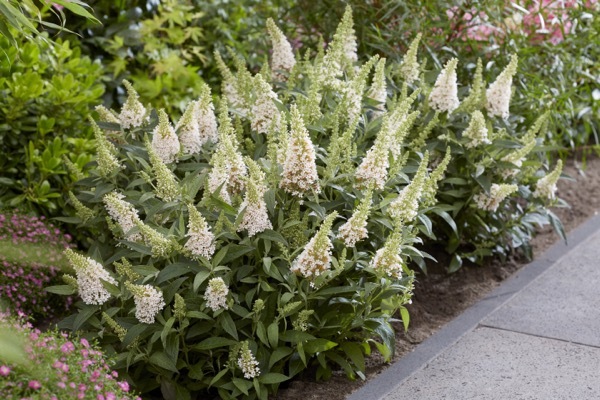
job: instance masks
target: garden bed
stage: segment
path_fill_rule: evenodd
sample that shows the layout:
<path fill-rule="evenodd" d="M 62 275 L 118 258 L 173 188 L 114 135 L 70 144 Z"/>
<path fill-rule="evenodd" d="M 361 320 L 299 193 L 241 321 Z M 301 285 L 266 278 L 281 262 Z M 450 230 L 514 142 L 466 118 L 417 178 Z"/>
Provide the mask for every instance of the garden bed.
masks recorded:
<path fill-rule="evenodd" d="M 409 330 L 405 333 L 400 323 L 396 327 L 396 349 L 394 361 L 411 352 L 414 348 L 488 293 L 515 272 L 528 263 L 524 256 L 515 255 L 505 262 L 493 260 L 486 266 L 466 265 L 454 274 L 448 275 L 444 269 L 449 261 L 444 261 L 442 251 L 435 256 L 441 263 L 428 265 L 429 275 L 418 275 L 413 301 L 409 308 L 411 318 Z M 553 210 L 561 220 L 567 233 L 600 211 L 600 158 L 590 157 L 584 162 L 579 158 L 568 160 L 565 165 L 564 173 L 576 180 L 561 179 L 558 183 L 558 196 L 568 202 L 571 208 L 559 208 Z M 316 399 L 341 400 L 364 384 L 362 380 L 350 381 L 342 374 L 336 375 L 328 382 L 314 382 L 308 372 L 304 378 L 295 380 L 286 388 L 282 388 L 275 399 L 280 400 L 305 400 Z M 536 257 L 559 239 L 551 227 L 545 226 L 531 243 Z M 372 378 L 386 368 L 380 357 L 373 357 L 368 364 L 367 379 Z"/>

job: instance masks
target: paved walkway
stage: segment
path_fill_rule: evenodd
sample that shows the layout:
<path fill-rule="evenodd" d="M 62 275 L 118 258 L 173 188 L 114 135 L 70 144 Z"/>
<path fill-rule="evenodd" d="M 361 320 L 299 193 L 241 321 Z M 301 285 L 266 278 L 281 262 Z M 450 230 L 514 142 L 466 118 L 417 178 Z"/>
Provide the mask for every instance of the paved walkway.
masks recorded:
<path fill-rule="evenodd" d="M 516 400 L 527 399 L 600 399 L 600 216 L 595 216 L 569 235 L 569 245 L 556 244 L 537 260 L 522 269 L 485 298 L 470 308 L 431 337 L 349 397 L 348 400 L 453 399 L 461 400 L 472 399 Z"/>

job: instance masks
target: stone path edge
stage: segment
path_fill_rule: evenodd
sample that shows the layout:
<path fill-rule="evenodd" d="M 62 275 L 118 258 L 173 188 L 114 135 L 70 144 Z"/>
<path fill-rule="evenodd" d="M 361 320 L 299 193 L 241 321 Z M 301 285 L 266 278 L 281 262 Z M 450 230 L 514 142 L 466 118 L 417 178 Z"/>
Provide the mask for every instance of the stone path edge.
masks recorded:
<path fill-rule="evenodd" d="M 500 307 L 544 273 L 568 252 L 573 250 L 595 233 L 600 231 L 600 215 L 596 215 L 577 227 L 567 235 L 568 245 L 561 240 L 554 244 L 535 260 L 523 267 L 485 297 L 467 309 L 437 332 L 420 344 L 411 352 L 403 356 L 357 390 L 348 396 L 346 400 L 379 400 L 391 392 L 410 376 L 423 368 L 447 348 L 453 345 L 466 334 L 476 328 L 483 319 Z"/>

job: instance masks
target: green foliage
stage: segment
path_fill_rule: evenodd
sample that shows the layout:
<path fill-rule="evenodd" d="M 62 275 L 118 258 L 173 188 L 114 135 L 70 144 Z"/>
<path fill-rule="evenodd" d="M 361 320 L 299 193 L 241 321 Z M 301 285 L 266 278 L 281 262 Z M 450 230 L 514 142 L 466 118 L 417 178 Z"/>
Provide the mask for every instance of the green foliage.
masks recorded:
<path fill-rule="evenodd" d="M 443 60 L 453 56 L 460 56 L 459 81 L 466 86 L 478 59 L 483 59 L 486 72 L 492 76 L 497 75 L 508 62 L 510 54 L 518 54 L 521 61 L 514 88 L 513 108 L 531 125 L 542 110 L 552 110 L 547 138 L 549 143 L 573 148 L 590 142 L 599 143 L 600 124 L 599 60 L 600 38 L 599 3 L 580 0 L 565 2 L 527 0 L 518 3 L 502 0 L 486 1 L 470 0 L 457 2 L 444 0 L 410 1 L 397 1 L 385 0 L 377 2 L 377 7 L 363 1 L 350 1 L 356 18 L 362 22 L 356 26 L 356 34 L 359 40 L 359 55 L 379 54 L 391 60 L 400 61 L 411 40 L 413 32 L 423 32 L 424 55 L 429 64 L 441 68 Z M 345 4 L 335 1 L 320 1 L 300 0 L 297 7 L 290 8 L 287 17 L 299 26 L 305 27 L 300 40 L 310 45 L 318 42 L 320 33 L 327 37 L 334 32 L 336 22 L 344 12 Z"/>
<path fill-rule="evenodd" d="M 19 47 L 21 38 L 13 32 L 15 31 L 22 35 L 30 40 L 39 35 L 38 24 L 48 28 L 63 30 L 66 20 L 63 9 L 66 9 L 73 13 L 82 17 L 91 22 L 96 23 L 100 22 L 85 8 L 90 8 L 87 4 L 80 0 L 58 0 L 51 2 L 42 2 L 41 6 L 31 0 L 9 0 L 0 3 L 0 34 L 5 38 L 15 47 Z M 50 13 L 55 14 L 60 24 L 58 25 L 48 21 L 44 21 L 43 18 Z"/>
<path fill-rule="evenodd" d="M 123 78 L 133 82 L 144 103 L 152 102 L 157 108 L 165 108 L 172 116 L 180 116 L 186 106 L 198 92 L 203 82 L 209 83 L 214 89 L 218 88 L 218 71 L 215 66 L 213 54 L 216 50 L 227 55 L 227 49 L 231 48 L 248 59 L 253 66 L 259 63 L 266 54 L 267 43 L 264 32 L 264 21 L 269 17 L 274 17 L 284 12 L 279 3 L 290 3 L 285 1 L 227 0 L 212 1 L 190 0 L 170 0 L 158 2 L 152 1 L 125 0 L 117 2 L 90 1 L 90 5 L 102 16 L 103 26 L 97 26 L 85 21 L 75 21 L 73 29 L 83 36 L 83 44 L 88 47 L 88 54 L 102 57 L 102 61 L 111 75 L 107 100 L 116 106 L 123 101 L 123 92 L 118 90 L 118 84 Z"/>
<path fill-rule="evenodd" d="M 91 131 L 85 120 L 92 104 L 97 103 L 103 92 L 103 87 L 99 82 L 102 75 L 102 66 L 80 55 L 80 50 L 69 42 L 60 40 L 54 42 L 41 38 L 23 43 L 18 47 L 13 47 L 8 39 L 0 37 L 0 48 L 3 55 L 0 59 L 0 138 L 3 155 L 0 159 L 0 206 L 17 207 L 24 211 L 32 210 L 41 215 L 54 216 L 63 214 L 65 205 L 64 198 L 77 176 L 76 170 L 83 171 L 94 155 L 94 145 L 91 139 Z M 71 171 L 67 168 L 73 165 L 77 167 Z M 66 166 L 65 159 L 69 160 Z"/>

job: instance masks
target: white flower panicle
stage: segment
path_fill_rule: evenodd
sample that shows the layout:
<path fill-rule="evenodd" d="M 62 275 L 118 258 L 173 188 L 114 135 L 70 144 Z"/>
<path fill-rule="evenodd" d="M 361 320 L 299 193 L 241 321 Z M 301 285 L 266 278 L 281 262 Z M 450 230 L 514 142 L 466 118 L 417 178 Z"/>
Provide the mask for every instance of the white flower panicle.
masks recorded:
<path fill-rule="evenodd" d="M 157 258 L 169 257 L 178 247 L 177 243 L 171 240 L 156 230 L 145 224 L 140 220 L 136 221 L 136 226 L 140 231 L 146 245 L 151 248 L 152 257 Z"/>
<path fill-rule="evenodd" d="M 378 103 L 375 107 L 376 107 L 376 111 L 374 111 L 374 116 L 382 115 L 386 110 L 387 90 L 385 73 L 385 69 L 386 59 L 382 57 L 378 62 L 376 66 L 372 84 L 370 89 L 368 93 L 368 97 L 374 100 Z"/>
<path fill-rule="evenodd" d="M 188 232 L 186 236 L 189 238 L 183 249 L 190 254 L 191 258 L 196 259 L 199 257 L 203 257 L 210 260 L 215 250 L 215 238 L 204 218 L 193 204 L 188 204 L 187 208 L 189 213 Z"/>
<path fill-rule="evenodd" d="M 240 349 L 237 363 L 243 374 L 246 379 L 252 379 L 260 375 L 260 371 L 259 364 L 249 348 L 249 345 L 247 341 L 244 341 Z"/>
<path fill-rule="evenodd" d="M 482 109 L 485 105 L 485 84 L 483 80 L 483 67 L 481 59 L 478 59 L 477 65 L 469 95 L 465 98 L 461 104 L 461 110 L 469 113 L 478 110 Z"/>
<path fill-rule="evenodd" d="M 291 267 L 291 271 L 308 279 L 312 279 L 317 277 L 330 269 L 331 265 L 331 250 L 333 246 L 329 237 L 334 219 L 337 217 L 337 212 L 334 211 L 324 220 L 318 232 L 311 239 L 305 247 L 301 254 L 294 260 Z"/>
<path fill-rule="evenodd" d="M 495 212 L 498 208 L 501 202 L 510 195 L 518 190 L 518 186 L 513 184 L 492 184 L 490 190 L 489 194 L 484 193 L 480 193 L 474 196 L 474 200 L 478 208 L 487 211 Z"/>
<path fill-rule="evenodd" d="M 372 186 L 379 191 L 384 188 L 387 178 L 389 165 L 387 132 L 382 128 L 377 137 L 374 144 L 367 152 L 356 171 L 355 176 L 358 188 L 364 188 Z"/>
<path fill-rule="evenodd" d="M 280 182 L 280 187 L 295 196 L 301 197 L 307 192 L 312 191 L 319 193 L 320 191 L 319 180 L 317 172 L 315 150 L 310 138 L 308 131 L 304 125 L 301 114 L 295 104 L 291 108 L 291 123 L 289 140 L 286 153 L 286 158 L 283 167 L 282 178 Z"/>
<path fill-rule="evenodd" d="M 123 80 L 123 84 L 127 90 L 128 96 L 123 106 L 119 115 L 120 124 L 123 129 L 135 128 L 141 126 L 145 120 L 147 112 L 146 109 L 139 100 L 139 95 L 128 81 Z"/>
<path fill-rule="evenodd" d="M 280 72 L 282 71 L 290 72 L 296 63 L 295 57 L 289 42 L 281 30 L 277 26 L 270 17 L 267 21 L 267 30 L 272 42 L 273 48 L 271 66 L 273 79 L 277 81 L 285 81 L 286 75 Z"/>
<path fill-rule="evenodd" d="M 451 150 L 449 146 L 446 151 L 445 155 L 441 162 L 437 165 L 429 177 L 423 188 L 422 205 L 423 208 L 427 208 L 437 204 L 436 195 L 438 192 L 438 185 L 439 181 L 443 178 L 446 170 L 450 162 L 451 158 Z"/>
<path fill-rule="evenodd" d="M 359 118 L 362 108 L 363 96 L 368 76 L 373 66 L 377 61 L 379 57 L 374 55 L 367 63 L 363 64 L 354 78 L 346 85 L 341 88 L 344 93 L 344 104 L 346 108 L 348 116 L 347 117 L 349 121 L 354 121 L 358 116 Z"/>
<path fill-rule="evenodd" d="M 94 131 L 94 135 L 96 142 L 97 155 L 96 159 L 98 166 L 98 170 L 101 176 L 106 179 L 114 175 L 122 167 L 116 156 L 118 152 L 114 145 L 110 142 L 108 140 L 103 132 L 92 118 L 89 119 Z"/>
<path fill-rule="evenodd" d="M 170 163 L 175 162 L 180 151 L 180 144 L 176 133 L 169 121 L 169 118 L 164 109 L 160 109 L 158 112 L 159 124 L 153 129 L 152 140 L 152 147 L 156 153 L 164 163 Z"/>
<path fill-rule="evenodd" d="M 407 52 L 403 59 L 402 63 L 399 68 L 399 72 L 404 79 L 406 83 L 410 84 L 415 81 L 419 78 L 419 64 L 417 60 L 417 56 L 418 46 L 421 39 L 421 32 L 416 37 L 411 43 Z"/>
<path fill-rule="evenodd" d="M 99 116 L 101 121 L 105 122 L 112 123 L 120 124 L 120 120 L 118 118 L 113 112 L 102 105 L 97 105 L 95 109 Z"/>
<path fill-rule="evenodd" d="M 255 161 L 248 157 L 246 160 L 250 172 L 250 176 L 247 183 L 247 188 L 244 199 L 240 207 L 240 213 L 244 212 L 242 219 L 236 231 L 241 231 L 247 229 L 249 238 L 253 236 L 257 233 L 261 232 L 267 229 L 272 229 L 272 225 L 269 219 L 267 208 L 264 197 L 266 191 L 265 180 L 266 178 L 264 173 Z"/>
<path fill-rule="evenodd" d="M 126 288 L 134 295 L 134 300 L 136 309 L 135 312 L 135 317 L 141 322 L 147 324 L 151 324 L 155 322 L 155 317 L 165 306 L 165 304 L 162 292 L 152 285 L 137 285 L 127 281 L 125 283 Z"/>
<path fill-rule="evenodd" d="M 217 143 L 218 139 L 218 134 L 217 121 L 212 100 L 210 87 L 205 83 L 203 83 L 200 90 L 200 97 L 197 103 L 196 112 L 196 118 L 198 122 L 200 138 L 200 142 L 202 145 L 208 142 Z"/>
<path fill-rule="evenodd" d="M 469 140 L 465 145 L 466 148 L 474 148 L 484 144 L 489 144 L 491 143 L 488 137 L 488 128 L 487 130 L 485 119 L 483 115 L 480 111 L 474 111 L 472 114 L 471 120 L 467 129 L 463 132 L 462 136 Z"/>
<path fill-rule="evenodd" d="M 244 108 L 244 102 L 243 98 L 239 92 L 236 78 L 228 67 L 223 60 L 219 52 L 216 50 L 214 54 L 217 65 L 222 77 L 222 92 L 230 105 L 234 108 L 240 109 L 240 110 Z"/>
<path fill-rule="evenodd" d="M 533 149 L 536 146 L 537 142 L 535 138 L 530 139 L 524 146 L 510 153 L 501 159 L 502 161 L 511 163 L 520 168 L 527 156 Z"/>
<path fill-rule="evenodd" d="M 251 128 L 260 133 L 267 133 L 272 125 L 277 130 L 281 125 L 281 115 L 275 103 L 278 99 L 270 84 L 265 81 L 261 74 L 257 74 L 254 79 L 254 86 L 255 100 L 251 107 Z"/>
<path fill-rule="evenodd" d="M 347 247 L 354 247 L 357 242 L 369 236 L 366 228 L 372 200 L 372 190 L 368 190 L 350 219 L 339 228 L 338 237 L 342 239 Z"/>
<path fill-rule="evenodd" d="M 370 267 L 379 272 L 386 275 L 391 278 L 396 279 L 400 279 L 402 276 L 403 268 L 405 264 L 400 255 L 400 249 L 402 237 L 400 233 L 395 230 L 385 243 L 383 247 L 378 250 L 372 260 L 371 259 Z"/>
<path fill-rule="evenodd" d="M 533 194 L 534 197 L 542 198 L 543 199 L 554 200 L 556 195 L 555 195 L 557 188 L 556 184 L 561 175 L 563 166 L 562 160 L 558 160 L 557 164 L 554 170 L 550 173 L 538 180 L 536 184 L 536 188 Z"/>
<path fill-rule="evenodd" d="M 176 177 L 173 173 L 156 153 L 150 142 L 146 139 L 146 147 L 154 175 L 156 179 L 156 185 L 155 192 L 159 198 L 167 202 L 175 200 L 180 194 L 180 188 Z"/>
<path fill-rule="evenodd" d="M 458 96 L 457 80 L 456 69 L 458 61 L 456 58 L 452 58 L 446 65 L 437 78 L 433 88 L 429 96 L 429 103 L 433 109 L 441 112 L 446 111 L 450 113 L 459 107 L 460 103 Z"/>
<path fill-rule="evenodd" d="M 503 117 L 503 119 L 507 119 L 509 115 L 509 109 L 512 90 L 512 80 L 517 71 L 518 57 L 512 54 L 510 63 L 489 87 L 486 92 L 486 109 L 490 115 Z"/>
<path fill-rule="evenodd" d="M 131 230 L 135 227 L 137 222 L 140 221 L 137 210 L 129 203 L 122 199 L 126 196 L 116 192 L 112 192 L 107 194 L 102 198 L 106 209 L 109 215 L 119 226 L 123 232 L 123 238 L 127 240 L 135 242 L 139 241 L 143 238 L 140 233 L 132 233 Z"/>
<path fill-rule="evenodd" d="M 213 310 L 213 311 L 217 311 L 221 309 L 228 309 L 227 302 L 227 296 L 229 292 L 229 289 L 222 278 L 218 277 L 209 280 L 207 288 L 204 297 L 207 302 L 207 306 Z"/>
<path fill-rule="evenodd" d="M 188 105 L 183 115 L 178 122 L 175 129 L 179 136 L 179 140 L 183 155 L 192 155 L 200 152 L 203 143 L 201 139 L 199 122 L 197 117 L 199 105 L 197 101 L 191 101 Z"/>
<path fill-rule="evenodd" d="M 105 270 L 101 264 L 94 260 L 77 253 L 70 249 L 66 249 L 64 253 L 70 264 L 75 270 L 77 277 L 77 284 L 80 296 L 85 304 L 94 305 L 99 305 L 104 304 L 110 297 L 110 293 L 103 287 L 102 280 L 114 285 L 118 285 L 117 281 Z"/>
<path fill-rule="evenodd" d="M 427 169 L 429 158 L 429 153 L 426 152 L 412 181 L 410 184 L 403 188 L 399 195 L 390 205 L 388 210 L 390 214 L 400 225 L 412 222 L 417 217 L 419 208 L 419 201 L 422 195 L 427 175 Z"/>
<path fill-rule="evenodd" d="M 351 73 L 353 72 L 352 66 L 358 59 L 356 51 L 357 47 L 355 33 L 353 26 L 352 8 L 347 5 L 343 18 L 337 28 L 332 41 L 329 45 L 326 54 L 324 55 L 322 73 L 320 77 L 324 85 L 330 87 L 334 87 L 339 82 L 337 78 L 342 75 L 345 71 Z"/>

